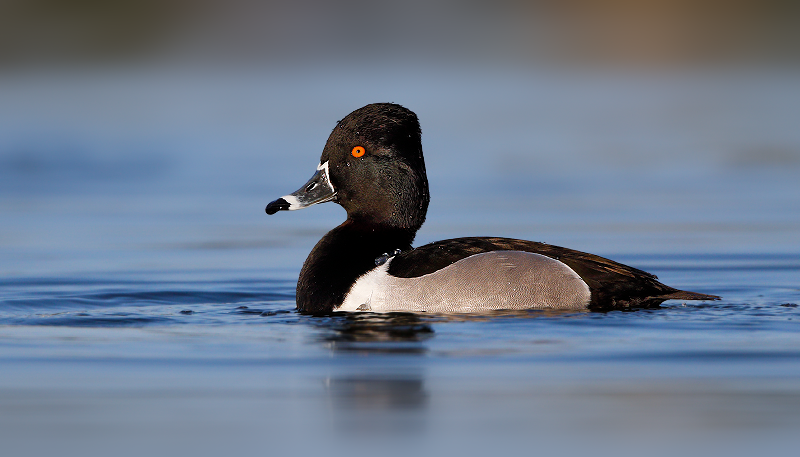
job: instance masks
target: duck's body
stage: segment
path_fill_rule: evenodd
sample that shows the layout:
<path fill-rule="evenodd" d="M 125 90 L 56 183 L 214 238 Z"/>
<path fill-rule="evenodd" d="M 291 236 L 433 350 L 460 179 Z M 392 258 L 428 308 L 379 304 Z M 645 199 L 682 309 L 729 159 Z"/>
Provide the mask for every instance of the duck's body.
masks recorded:
<path fill-rule="evenodd" d="M 337 311 L 404 312 L 479 312 L 500 309 L 653 307 L 668 299 L 713 300 L 716 296 L 683 291 L 661 284 L 654 275 L 595 255 L 532 241 L 487 237 L 460 238 L 436 242 L 414 249 L 411 244 L 426 215 L 429 198 L 418 120 L 413 112 L 395 104 L 372 104 L 355 111 L 337 124 L 326 145 L 316 175 L 298 191 L 270 203 L 265 210 L 270 214 L 283 210 L 300 209 L 320 202 L 335 201 L 347 209 L 348 219 L 320 240 L 304 263 L 297 285 L 297 306 L 300 311 L 315 313 Z"/>

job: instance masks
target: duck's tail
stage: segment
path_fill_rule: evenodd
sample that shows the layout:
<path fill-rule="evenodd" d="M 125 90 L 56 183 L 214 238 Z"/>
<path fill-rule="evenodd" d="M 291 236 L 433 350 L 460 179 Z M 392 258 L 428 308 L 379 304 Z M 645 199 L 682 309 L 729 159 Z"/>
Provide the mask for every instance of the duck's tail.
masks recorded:
<path fill-rule="evenodd" d="M 665 295 L 661 295 L 657 298 L 665 300 L 673 299 L 680 300 L 720 300 L 721 297 L 714 295 L 691 292 L 687 291 L 675 290 L 675 291 Z"/>

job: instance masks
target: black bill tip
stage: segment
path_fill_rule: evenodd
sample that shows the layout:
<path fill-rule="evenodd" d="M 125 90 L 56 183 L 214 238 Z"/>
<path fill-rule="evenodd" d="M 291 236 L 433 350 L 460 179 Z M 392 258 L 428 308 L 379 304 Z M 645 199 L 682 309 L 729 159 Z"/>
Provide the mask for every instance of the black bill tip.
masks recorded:
<path fill-rule="evenodd" d="M 265 209 L 265 212 L 270 215 L 274 214 L 282 210 L 289 210 L 290 205 L 284 198 L 280 198 L 268 204 Z"/>

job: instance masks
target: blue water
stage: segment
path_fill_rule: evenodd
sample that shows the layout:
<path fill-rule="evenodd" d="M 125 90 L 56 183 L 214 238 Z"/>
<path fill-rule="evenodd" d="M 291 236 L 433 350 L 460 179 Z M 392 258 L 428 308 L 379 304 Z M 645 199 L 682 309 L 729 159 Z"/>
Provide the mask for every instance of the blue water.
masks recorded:
<path fill-rule="evenodd" d="M 154 69 L 97 73 L 3 75 L 0 79 L 0 439 L 10 455 L 196 455 L 287 453 L 365 454 L 549 452 L 630 455 L 765 455 L 795 449 L 800 418 L 800 181 L 800 78 L 788 73 L 550 74 L 522 69 L 510 73 L 392 72 L 370 81 L 353 82 L 344 68 L 321 76 L 264 69 L 238 74 Z M 353 109 L 371 101 L 396 101 L 419 113 L 433 201 L 416 244 L 457 236 L 500 235 L 543 241 L 603 255 L 654 273 L 670 286 L 723 296 L 719 303 L 667 302 L 659 309 L 603 312 L 504 312 L 482 316 L 344 315 L 311 318 L 294 312 L 294 283 L 305 256 L 324 232 L 341 222 L 345 213 L 333 203 L 269 217 L 262 211 L 268 201 L 294 190 L 311 175 L 333 123 Z"/>

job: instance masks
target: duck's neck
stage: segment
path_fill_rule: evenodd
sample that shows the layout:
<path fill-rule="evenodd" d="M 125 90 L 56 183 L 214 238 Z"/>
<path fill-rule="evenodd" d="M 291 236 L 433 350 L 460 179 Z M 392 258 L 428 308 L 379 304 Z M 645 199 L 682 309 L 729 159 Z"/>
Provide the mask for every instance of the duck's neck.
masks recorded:
<path fill-rule="evenodd" d="M 315 246 L 304 263 L 297 283 L 297 310 L 313 313 L 329 312 L 341 305 L 347 293 L 356 279 L 368 271 L 376 267 L 376 259 L 386 253 L 391 254 L 395 249 L 406 250 L 410 248 L 418 228 L 397 228 L 372 224 L 348 218 L 344 223 L 327 233 Z"/>

